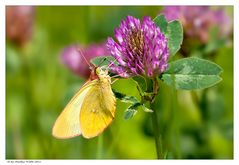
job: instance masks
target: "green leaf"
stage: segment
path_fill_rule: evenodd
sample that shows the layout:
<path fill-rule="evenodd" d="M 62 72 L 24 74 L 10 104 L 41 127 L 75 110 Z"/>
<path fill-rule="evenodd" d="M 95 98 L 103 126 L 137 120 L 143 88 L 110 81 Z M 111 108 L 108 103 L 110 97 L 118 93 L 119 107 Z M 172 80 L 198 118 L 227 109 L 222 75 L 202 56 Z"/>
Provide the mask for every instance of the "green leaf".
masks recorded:
<path fill-rule="evenodd" d="M 117 92 L 117 91 L 113 89 L 113 91 L 116 97 L 117 98 L 121 101 L 127 103 L 136 104 L 134 103 L 139 103 L 138 99 L 136 97 L 132 96 L 128 96 L 119 92 Z"/>
<path fill-rule="evenodd" d="M 168 39 L 168 43 L 170 54 L 170 56 L 174 56 L 176 53 L 180 48 L 183 40 L 183 30 L 182 26 L 180 22 L 176 20 L 169 22 L 167 28 L 167 32 L 165 34 Z"/>
<path fill-rule="evenodd" d="M 142 76 L 136 76 L 134 77 L 133 78 L 133 79 L 138 85 L 141 89 L 141 91 L 146 91 L 147 89 L 147 84 L 146 79 Z"/>
<path fill-rule="evenodd" d="M 114 61 L 115 64 L 117 64 L 117 63 L 113 57 L 111 56 L 98 56 L 100 57 L 96 57 L 90 60 L 91 63 L 96 66 L 107 66 L 112 62 L 110 61 Z"/>
<path fill-rule="evenodd" d="M 159 30 L 165 34 L 166 34 L 167 30 L 168 23 L 164 15 L 159 15 L 155 18 L 154 18 L 153 22 L 154 20 L 155 24 L 161 29 Z"/>
<path fill-rule="evenodd" d="M 142 105 L 141 104 L 136 97 L 132 96 L 128 96 L 124 94 L 120 93 L 115 90 L 113 90 L 114 93 L 116 97 L 117 98 L 121 101 L 126 103 L 130 103 L 131 105 L 126 109 L 125 113 L 124 118 L 127 120 L 133 117 L 137 112 L 138 107 Z"/>
<path fill-rule="evenodd" d="M 167 71 L 162 75 L 162 79 L 165 83 L 178 89 L 190 90 L 195 89 L 202 89 L 210 87 L 218 83 L 222 80 L 218 75 L 222 72 L 222 68 L 216 64 L 207 60 L 200 59 L 198 58 L 192 57 L 190 58 L 186 58 L 175 61 L 169 64 L 169 67 Z"/>
<path fill-rule="evenodd" d="M 138 103 L 136 103 L 132 105 L 127 108 L 125 112 L 124 119 L 129 120 L 127 119 L 131 119 L 137 112 L 137 108 L 142 104 Z"/>
<path fill-rule="evenodd" d="M 144 112 L 148 112 L 152 113 L 153 111 L 154 110 L 147 108 L 143 103 L 142 107 L 144 111 Z"/>
<path fill-rule="evenodd" d="M 180 49 L 183 39 L 183 29 L 181 24 L 178 20 L 174 20 L 168 23 L 164 15 L 159 15 L 153 20 L 155 23 L 165 35 L 168 39 L 168 45 L 170 53 L 170 56 L 174 56 L 179 49 Z"/>

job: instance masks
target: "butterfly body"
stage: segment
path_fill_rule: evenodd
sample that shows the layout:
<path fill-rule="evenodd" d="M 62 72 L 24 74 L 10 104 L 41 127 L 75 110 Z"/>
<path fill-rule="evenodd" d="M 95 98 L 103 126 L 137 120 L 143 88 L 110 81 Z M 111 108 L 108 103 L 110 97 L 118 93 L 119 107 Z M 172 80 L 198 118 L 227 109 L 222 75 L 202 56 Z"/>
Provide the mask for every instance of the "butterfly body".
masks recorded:
<path fill-rule="evenodd" d="M 111 79 L 107 72 L 98 67 L 94 69 L 89 79 L 74 96 L 57 119 L 53 127 L 52 134 L 57 138 L 63 139 L 68 138 L 74 137 L 80 135 L 86 138 L 90 138 L 94 137 L 98 135 L 111 123 L 114 118 L 116 109 L 116 100 L 111 88 Z"/>

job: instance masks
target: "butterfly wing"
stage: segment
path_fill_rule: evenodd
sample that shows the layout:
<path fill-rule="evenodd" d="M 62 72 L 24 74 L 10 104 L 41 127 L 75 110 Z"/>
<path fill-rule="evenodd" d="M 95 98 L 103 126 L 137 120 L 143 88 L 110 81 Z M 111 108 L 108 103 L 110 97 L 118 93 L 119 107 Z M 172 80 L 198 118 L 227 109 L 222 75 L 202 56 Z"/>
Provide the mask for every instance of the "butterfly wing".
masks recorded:
<path fill-rule="evenodd" d="M 89 81 L 84 84 L 81 88 L 74 96 L 67 105 L 64 109 L 60 115 L 57 119 L 53 127 L 52 131 L 52 135 L 57 138 L 61 139 L 70 138 L 77 136 L 81 134 L 79 118 L 80 111 L 82 106 L 82 104 L 84 101 L 84 99 L 88 92 L 89 92 L 96 82 L 96 80 L 92 80 L 94 81 Z"/>
<path fill-rule="evenodd" d="M 102 82 L 98 81 L 88 92 L 85 97 L 80 113 L 80 125 L 82 133 L 82 135 L 86 138 L 90 138 L 94 137 L 98 135 L 110 124 L 114 117 L 116 108 L 116 100 L 111 88 L 110 83 L 111 82 Z"/>

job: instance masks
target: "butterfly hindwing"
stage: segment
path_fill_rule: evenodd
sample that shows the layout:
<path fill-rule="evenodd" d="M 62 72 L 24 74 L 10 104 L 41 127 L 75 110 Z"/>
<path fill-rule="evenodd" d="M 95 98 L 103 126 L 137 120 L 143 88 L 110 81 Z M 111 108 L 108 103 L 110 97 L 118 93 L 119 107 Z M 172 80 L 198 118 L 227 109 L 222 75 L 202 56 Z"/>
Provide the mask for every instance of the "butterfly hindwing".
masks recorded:
<path fill-rule="evenodd" d="M 85 138 L 90 138 L 94 137 L 98 135 L 110 124 L 114 117 L 116 108 L 116 100 L 113 93 L 111 89 L 110 82 L 101 82 L 97 79 L 98 82 L 90 89 L 86 95 L 80 111 L 80 123 L 82 134 Z"/>

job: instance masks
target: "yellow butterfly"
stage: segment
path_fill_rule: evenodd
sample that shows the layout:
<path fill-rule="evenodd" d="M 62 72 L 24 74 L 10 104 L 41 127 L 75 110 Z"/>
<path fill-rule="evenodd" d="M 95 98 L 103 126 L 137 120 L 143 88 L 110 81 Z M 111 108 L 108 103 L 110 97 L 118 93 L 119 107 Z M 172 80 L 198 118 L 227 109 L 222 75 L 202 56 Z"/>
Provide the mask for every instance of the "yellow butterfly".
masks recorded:
<path fill-rule="evenodd" d="M 63 111 L 57 119 L 53 127 L 52 131 L 52 135 L 57 138 L 63 139 L 70 138 L 81 135 L 86 138 L 91 138 L 97 136 L 111 123 L 114 118 L 116 109 L 116 99 L 112 91 L 111 86 L 111 78 L 108 74 L 108 71 L 103 69 L 99 67 L 95 67 L 92 71 L 90 78 L 73 97 L 64 109 Z"/>

